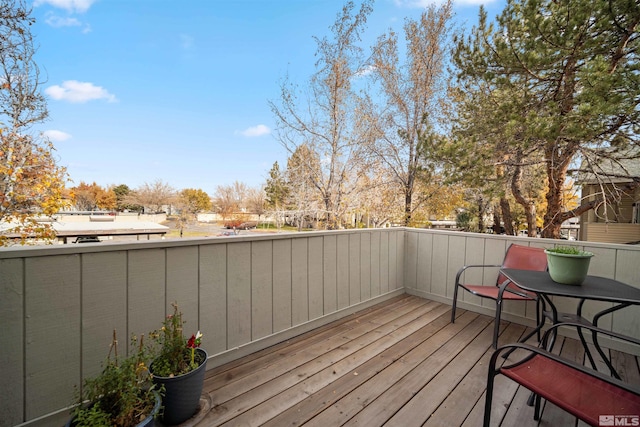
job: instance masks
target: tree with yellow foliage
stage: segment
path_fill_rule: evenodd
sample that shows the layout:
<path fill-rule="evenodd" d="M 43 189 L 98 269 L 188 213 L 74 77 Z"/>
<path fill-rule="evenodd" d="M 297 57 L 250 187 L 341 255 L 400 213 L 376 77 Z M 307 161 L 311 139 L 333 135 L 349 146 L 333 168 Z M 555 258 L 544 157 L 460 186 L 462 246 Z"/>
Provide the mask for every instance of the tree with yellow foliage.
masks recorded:
<path fill-rule="evenodd" d="M 38 68 L 34 61 L 35 51 L 30 29 L 34 21 L 24 0 L 1 0 L 0 5 L 0 225 L 0 246 L 8 245 L 16 236 L 22 244 L 30 237 L 45 239 L 53 237 L 54 233 L 49 224 L 37 222 L 38 216 L 55 214 L 65 203 L 63 195 L 67 171 L 56 164 L 53 145 L 48 141 L 30 133 L 32 125 L 43 121 L 48 115 L 45 99 L 39 91 L 40 81 Z"/>
<path fill-rule="evenodd" d="M 91 185 L 81 181 L 79 185 L 70 189 L 72 194 L 72 198 L 76 209 L 80 211 L 107 210 L 115 210 L 117 207 L 117 196 L 112 187 L 105 189 L 94 182 Z"/>

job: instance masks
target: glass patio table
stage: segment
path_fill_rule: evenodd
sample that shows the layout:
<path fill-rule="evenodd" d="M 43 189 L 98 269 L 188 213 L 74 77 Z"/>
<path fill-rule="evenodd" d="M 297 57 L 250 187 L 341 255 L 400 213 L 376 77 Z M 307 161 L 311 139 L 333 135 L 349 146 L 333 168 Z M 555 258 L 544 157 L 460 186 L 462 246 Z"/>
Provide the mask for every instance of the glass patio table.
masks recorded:
<path fill-rule="evenodd" d="M 542 303 L 542 316 L 540 316 L 540 324 L 529 334 L 521 340 L 525 341 L 541 330 L 548 318 L 555 324 L 567 321 L 598 326 L 598 322 L 602 316 L 609 314 L 631 305 L 640 305 L 640 289 L 615 280 L 597 276 L 587 276 L 584 282 L 580 285 L 570 285 L 560 284 L 552 280 L 548 272 L 511 269 L 501 269 L 502 274 L 515 285 L 522 289 L 537 294 Z M 553 296 L 575 298 L 579 299 L 576 314 L 564 313 L 559 313 L 551 298 Z M 583 304 L 588 300 L 611 302 L 615 305 L 596 313 L 591 320 L 585 319 L 582 314 Z M 611 372 L 616 378 L 620 378 L 609 360 L 605 355 L 597 340 L 597 334 L 594 330 L 592 334 L 594 346 L 607 365 Z M 578 334 L 592 367 L 595 369 L 595 363 L 580 328 L 578 328 Z"/>

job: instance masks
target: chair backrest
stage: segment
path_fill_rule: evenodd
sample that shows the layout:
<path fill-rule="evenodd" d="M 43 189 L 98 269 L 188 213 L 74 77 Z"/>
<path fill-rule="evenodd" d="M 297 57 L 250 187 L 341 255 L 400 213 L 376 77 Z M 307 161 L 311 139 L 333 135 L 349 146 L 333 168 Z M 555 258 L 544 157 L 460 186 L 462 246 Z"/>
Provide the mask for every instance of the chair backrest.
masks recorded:
<path fill-rule="evenodd" d="M 515 244 L 511 244 L 506 253 L 502 265 L 503 268 L 509 268 L 525 270 L 540 271 L 547 271 L 547 258 L 543 248 L 524 246 Z M 501 274 L 498 276 L 497 285 L 501 284 L 506 278 Z M 510 285 L 507 287 L 513 287 L 516 285 Z"/>

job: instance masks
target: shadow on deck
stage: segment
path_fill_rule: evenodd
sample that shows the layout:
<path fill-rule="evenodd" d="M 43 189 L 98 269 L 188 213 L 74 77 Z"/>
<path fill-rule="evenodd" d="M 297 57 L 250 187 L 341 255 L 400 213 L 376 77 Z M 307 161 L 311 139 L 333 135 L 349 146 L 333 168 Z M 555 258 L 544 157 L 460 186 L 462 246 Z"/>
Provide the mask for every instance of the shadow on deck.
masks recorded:
<path fill-rule="evenodd" d="M 295 338 L 208 371 L 205 379 L 202 411 L 184 425 L 203 426 L 328 426 L 350 425 L 375 426 L 478 426 L 482 424 L 487 367 L 491 352 L 492 318 L 460 309 L 456 324 L 449 323 L 450 306 L 412 296 L 403 295 Z M 533 419 L 533 409 L 525 404 L 530 392 L 500 375 L 496 381 L 492 419 L 493 425 L 514 426 L 539 425 Z M 637 359 L 632 355 L 611 351 L 612 360 L 625 380 L 640 383 Z M 540 425 L 576 425 L 576 419 L 550 404 L 546 404 Z M 578 341 L 560 337 L 554 348 L 568 358 L 584 361 L 584 351 Z M 505 322 L 500 343 L 517 341 L 527 330 L 524 326 Z"/>

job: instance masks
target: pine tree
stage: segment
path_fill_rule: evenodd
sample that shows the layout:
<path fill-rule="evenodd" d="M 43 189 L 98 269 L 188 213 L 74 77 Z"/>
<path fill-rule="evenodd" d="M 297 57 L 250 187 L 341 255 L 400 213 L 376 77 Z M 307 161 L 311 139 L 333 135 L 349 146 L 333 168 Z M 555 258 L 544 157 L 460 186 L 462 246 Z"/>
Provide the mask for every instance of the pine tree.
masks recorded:
<path fill-rule="evenodd" d="M 543 237 L 559 238 L 561 223 L 592 208 L 601 201 L 585 201 L 575 209 L 565 209 L 563 194 L 568 174 L 581 162 L 588 171 L 599 172 L 592 166 L 604 157 L 619 159 L 638 156 L 638 124 L 640 120 L 640 39 L 638 31 L 640 20 L 640 4 L 633 0 L 583 0 L 565 1 L 543 0 L 509 0 L 495 27 L 487 24 L 486 13 L 481 9 L 480 22 L 468 39 L 458 41 L 455 58 L 461 84 L 477 93 L 481 91 L 486 95 L 492 95 L 493 107 L 485 112 L 508 124 L 501 135 L 510 153 L 520 151 L 531 153 L 519 163 L 541 160 L 546 175 L 547 191 L 546 195 L 547 209 L 544 215 Z"/>

